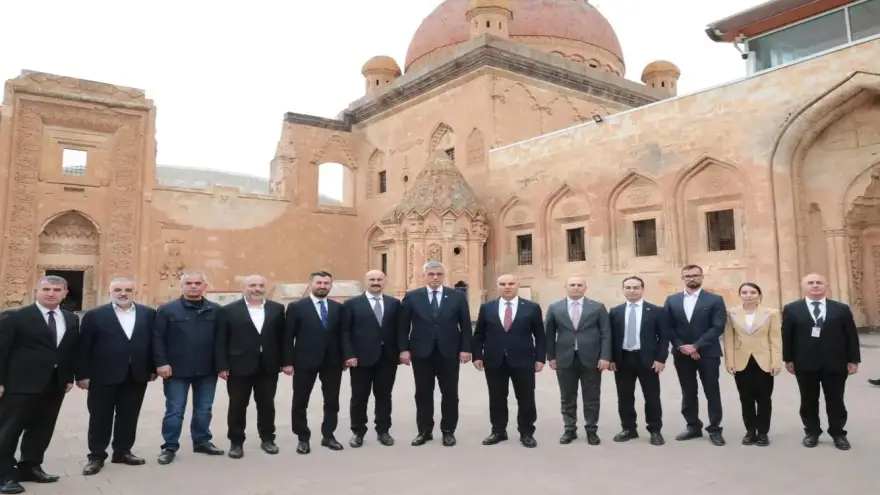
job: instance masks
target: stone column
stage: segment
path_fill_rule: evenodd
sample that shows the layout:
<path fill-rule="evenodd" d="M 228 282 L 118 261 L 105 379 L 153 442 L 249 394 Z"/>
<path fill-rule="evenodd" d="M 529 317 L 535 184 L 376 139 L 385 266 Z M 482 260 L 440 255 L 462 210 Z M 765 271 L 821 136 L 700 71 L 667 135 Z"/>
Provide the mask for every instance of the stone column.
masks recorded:
<path fill-rule="evenodd" d="M 849 249 L 845 229 L 824 230 L 828 256 L 828 260 L 829 274 L 823 274 L 827 277 L 831 292 L 835 299 L 848 304 L 850 303 L 850 288 Z"/>
<path fill-rule="evenodd" d="M 406 291 L 409 277 L 407 270 L 407 250 L 406 239 L 404 234 L 395 236 L 393 245 L 394 253 L 394 262 L 395 264 L 393 280 L 393 286 L 394 292 L 397 297 L 402 297 Z"/>

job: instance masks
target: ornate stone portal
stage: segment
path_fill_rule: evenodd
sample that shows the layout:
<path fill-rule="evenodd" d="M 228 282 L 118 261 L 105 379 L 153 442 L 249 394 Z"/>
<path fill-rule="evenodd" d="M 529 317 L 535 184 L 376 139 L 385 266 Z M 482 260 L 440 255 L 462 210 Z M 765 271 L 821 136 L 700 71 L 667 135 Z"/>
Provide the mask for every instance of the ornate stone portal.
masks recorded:
<path fill-rule="evenodd" d="M 864 193 L 856 198 L 846 216 L 846 229 L 841 235 L 845 234 L 848 240 L 851 283 L 850 303 L 859 325 L 863 326 L 880 327 L 880 168 L 871 171 L 871 181 Z"/>
<path fill-rule="evenodd" d="M 99 265 L 100 235 L 94 223 L 77 211 L 68 211 L 51 220 L 44 228 L 39 237 L 39 251 L 34 282 L 48 273 L 68 272 L 72 274 L 81 273 L 81 288 L 77 277 L 69 277 L 71 295 L 81 296 L 81 308 L 91 308 L 98 304 L 95 267 Z"/>

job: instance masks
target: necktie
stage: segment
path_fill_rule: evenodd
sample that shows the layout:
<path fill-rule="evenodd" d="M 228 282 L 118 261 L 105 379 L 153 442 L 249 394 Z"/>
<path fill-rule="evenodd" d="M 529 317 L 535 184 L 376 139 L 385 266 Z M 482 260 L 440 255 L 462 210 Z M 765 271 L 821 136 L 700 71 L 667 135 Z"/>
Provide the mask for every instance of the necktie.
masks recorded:
<path fill-rule="evenodd" d="M 434 314 L 439 314 L 439 306 L 438 291 L 434 290 L 436 291 L 432 291 L 431 309 Z"/>
<path fill-rule="evenodd" d="M 374 297 L 373 311 L 375 315 L 380 326 L 382 325 L 383 319 L 383 311 L 380 302 L 381 301 L 380 297 Z"/>
<path fill-rule="evenodd" d="M 631 350 L 636 346 L 637 340 L 637 323 L 636 304 L 632 303 L 629 305 L 628 320 L 626 326 L 626 334 L 624 348 Z"/>
<path fill-rule="evenodd" d="M 581 315 L 580 302 L 576 301 L 572 303 L 572 310 L 571 315 L 573 326 L 577 329 L 580 319 Z"/>
<path fill-rule="evenodd" d="M 503 323 L 505 331 L 509 331 L 511 327 L 512 323 L 512 304 L 509 300 L 506 305 L 504 316 L 504 321 Z"/>
<path fill-rule="evenodd" d="M 328 313 L 326 304 L 324 300 L 320 300 L 319 302 L 320 310 L 320 315 L 321 321 L 324 327 L 326 328 L 328 323 Z"/>
<path fill-rule="evenodd" d="M 55 317 L 55 311 L 48 311 L 48 326 L 52 334 L 54 340 L 58 345 L 58 338 L 57 325 Z"/>
<path fill-rule="evenodd" d="M 822 325 L 824 321 L 824 320 L 821 316 L 820 304 L 822 304 L 818 301 L 815 301 L 811 303 L 814 306 L 813 315 L 817 325 Z"/>

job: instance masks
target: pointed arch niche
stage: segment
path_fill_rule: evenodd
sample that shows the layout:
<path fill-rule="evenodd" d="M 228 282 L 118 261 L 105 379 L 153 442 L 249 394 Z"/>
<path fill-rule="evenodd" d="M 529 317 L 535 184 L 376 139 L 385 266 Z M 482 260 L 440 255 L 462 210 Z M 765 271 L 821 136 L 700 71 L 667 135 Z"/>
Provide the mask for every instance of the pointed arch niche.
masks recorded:
<path fill-rule="evenodd" d="M 533 275 L 538 262 L 536 254 L 537 241 L 535 216 L 529 205 L 516 196 L 512 196 L 501 209 L 499 213 L 498 231 L 495 237 L 497 245 L 497 253 L 501 271 L 513 271 L 526 275 Z"/>
<path fill-rule="evenodd" d="M 430 138 L 428 151 L 429 157 L 435 151 L 441 151 L 445 152 L 447 156 L 455 162 L 456 160 L 456 149 L 455 134 L 451 126 L 441 122 L 434 129 Z"/>
<path fill-rule="evenodd" d="M 80 211 L 70 210 L 54 216 L 47 221 L 39 236 L 39 248 L 35 281 L 48 274 L 60 275 L 67 280 L 69 293 L 62 306 L 71 311 L 84 311 L 97 306 L 98 282 L 95 271 L 99 264 L 101 236 L 97 223 Z"/>
<path fill-rule="evenodd" d="M 546 259 L 545 270 L 548 275 L 552 276 L 558 267 L 565 267 L 572 270 L 582 270 L 593 263 L 593 255 L 591 247 L 590 216 L 590 206 L 584 194 L 574 189 L 567 184 L 564 184 L 547 198 L 544 208 L 544 220 L 543 224 Z"/>
<path fill-rule="evenodd" d="M 677 264 L 696 263 L 715 263 L 730 267 L 744 266 L 748 252 L 748 240 L 744 233 L 744 226 L 746 219 L 744 202 L 747 188 L 743 175 L 734 165 L 711 157 L 703 157 L 680 173 L 676 181 L 675 196 L 678 227 L 678 249 Z"/>
<path fill-rule="evenodd" d="M 634 171 L 629 171 L 611 190 L 607 202 L 609 215 L 608 222 L 608 243 L 609 263 L 612 271 L 625 271 L 629 273 L 635 273 L 647 271 L 661 271 L 667 247 L 664 234 L 663 201 L 661 191 L 655 181 Z"/>
<path fill-rule="evenodd" d="M 353 211 L 355 206 L 356 190 L 356 175 L 358 167 L 357 160 L 346 143 L 345 138 L 337 134 L 332 134 L 316 152 L 309 162 L 315 166 L 313 179 L 304 183 L 314 183 L 315 205 L 319 211 L 328 211 L 334 213 L 344 210 Z"/>

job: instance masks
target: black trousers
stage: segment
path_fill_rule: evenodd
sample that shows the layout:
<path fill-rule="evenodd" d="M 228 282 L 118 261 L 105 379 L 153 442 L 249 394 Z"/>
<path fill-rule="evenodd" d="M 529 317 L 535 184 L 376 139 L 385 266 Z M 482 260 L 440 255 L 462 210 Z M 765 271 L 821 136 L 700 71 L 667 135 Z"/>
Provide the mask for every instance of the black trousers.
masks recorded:
<path fill-rule="evenodd" d="M 577 404 L 578 388 L 580 384 L 583 405 L 585 428 L 586 432 L 596 432 L 598 428 L 598 423 L 600 411 L 601 377 L 601 372 L 597 367 L 584 365 L 580 359 L 578 351 L 574 351 L 573 363 L 567 368 L 558 368 L 556 372 L 561 398 L 561 411 L 565 431 L 577 431 Z"/>
<path fill-rule="evenodd" d="M 702 357 L 696 360 L 675 351 L 674 356 L 674 362 L 682 393 L 682 401 L 681 412 L 689 430 L 702 430 L 703 424 L 699 417 L 698 386 L 698 377 L 702 384 L 708 407 L 709 425 L 705 430 L 710 433 L 722 433 L 721 425 L 723 413 L 719 383 L 721 358 Z"/>
<path fill-rule="evenodd" d="M 635 407 L 635 389 L 637 380 L 640 385 L 645 403 L 645 420 L 648 432 L 659 433 L 662 428 L 662 404 L 660 394 L 660 377 L 651 367 L 645 364 L 639 351 L 628 351 L 624 350 L 620 360 L 617 364 L 617 370 L 614 374 L 615 382 L 618 395 L 618 411 L 623 429 L 635 431 L 637 427 L 637 415 Z"/>
<path fill-rule="evenodd" d="M 747 434 L 768 434 L 770 429 L 772 410 L 772 395 L 774 387 L 774 377 L 760 368 L 754 357 L 750 357 L 746 367 L 741 371 L 735 373 L 734 378 L 737 387 L 742 408 L 742 415 Z"/>
<path fill-rule="evenodd" d="M 514 368 L 505 357 L 502 363 L 498 368 L 484 368 L 489 396 L 489 414 L 493 433 L 501 433 L 506 432 L 509 414 L 508 405 L 508 399 L 510 384 L 512 383 L 518 406 L 517 419 L 518 432 L 523 436 L 530 436 L 534 435 L 537 416 L 535 396 L 536 379 L 534 366 L 527 368 Z"/>
<path fill-rule="evenodd" d="M 822 432 L 819 416 L 819 400 L 820 386 L 824 395 L 828 420 L 828 434 L 833 437 L 842 436 L 847 434 L 845 427 L 848 415 L 844 400 L 845 386 L 848 376 L 846 372 L 834 372 L 823 369 L 815 371 L 798 371 L 795 366 L 796 377 L 801 396 L 800 413 L 806 434 L 819 436 Z"/>
<path fill-rule="evenodd" d="M 310 396 L 317 380 L 320 379 L 323 398 L 323 421 L 321 427 L 322 438 L 332 438 L 338 425 L 339 401 L 339 396 L 343 370 L 341 364 L 329 364 L 325 363 L 318 368 L 307 369 L 300 367 L 295 368 L 295 373 L 293 381 L 293 395 L 291 416 L 292 420 L 292 431 L 298 437 L 299 441 L 309 441 L 311 437 L 311 431 L 308 426 L 307 412 Z"/>
<path fill-rule="evenodd" d="M 373 366 L 358 366 L 350 369 L 350 377 L 351 391 L 350 408 L 351 430 L 354 435 L 364 436 L 367 431 L 367 410 L 371 391 L 375 401 L 374 415 L 375 429 L 378 434 L 388 433 L 392 424 L 392 392 L 396 377 L 399 361 L 390 359 L 383 355 Z"/>
<path fill-rule="evenodd" d="M 21 456 L 17 466 L 22 468 L 40 466 L 43 462 L 45 452 L 51 441 L 59 412 L 66 393 L 58 381 L 55 373 L 41 393 L 33 394 L 20 394 L 4 392 L 0 400 L 0 480 L 18 479 L 15 454 L 21 439 Z"/>
<path fill-rule="evenodd" d="M 138 421 L 148 382 L 135 381 L 130 371 L 124 381 L 115 385 L 100 385 L 90 383 L 87 398 L 87 405 L 89 413 L 88 440 L 89 460 L 105 460 L 107 456 L 106 448 L 111 444 L 111 434 L 114 457 L 130 453 L 135 442 Z"/>
<path fill-rule="evenodd" d="M 424 358 L 412 358 L 412 364 L 415 386 L 416 420 L 418 433 L 432 433 L 434 426 L 434 401 L 435 379 L 442 393 L 440 430 L 444 433 L 454 433 L 457 427 L 459 412 L 459 401 L 458 390 L 460 370 L 460 362 L 458 358 L 452 359 L 443 358 L 435 345 L 431 355 Z"/>
<path fill-rule="evenodd" d="M 256 372 L 249 375 L 241 376 L 230 374 L 227 381 L 227 390 L 229 397 L 227 420 L 228 432 L 227 436 L 232 444 L 242 445 L 246 438 L 246 416 L 252 392 L 257 412 L 257 429 L 261 441 L 274 441 L 276 429 L 275 422 L 275 398 L 278 380 L 278 373 L 267 372 L 261 365 Z"/>

